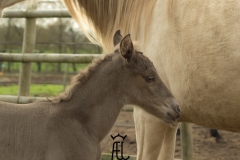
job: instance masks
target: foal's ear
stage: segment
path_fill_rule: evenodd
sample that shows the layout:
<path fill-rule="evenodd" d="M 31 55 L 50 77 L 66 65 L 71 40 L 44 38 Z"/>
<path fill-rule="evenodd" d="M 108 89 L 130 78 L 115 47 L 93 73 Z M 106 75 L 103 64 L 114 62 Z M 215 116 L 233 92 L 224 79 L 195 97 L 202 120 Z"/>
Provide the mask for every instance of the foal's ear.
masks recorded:
<path fill-rule="evenodd" d="M 120 45 L 120 52 L 123 57 L 127 59 L 128 63 L 130 61 L 133 56 L 134 52 L 134 49 L 132 41 L 130 37 L 130 34 L 127 35 L 121 40 Z"/>
<path fill-rule="evenodd" d="M 113 41 L 114 45 L 115 46 L 120 43 L 120 42 L 122 38 L 122 34 L 121 36 L 120 30 L 117 30 L 114 35 L 113 37 Z"/>

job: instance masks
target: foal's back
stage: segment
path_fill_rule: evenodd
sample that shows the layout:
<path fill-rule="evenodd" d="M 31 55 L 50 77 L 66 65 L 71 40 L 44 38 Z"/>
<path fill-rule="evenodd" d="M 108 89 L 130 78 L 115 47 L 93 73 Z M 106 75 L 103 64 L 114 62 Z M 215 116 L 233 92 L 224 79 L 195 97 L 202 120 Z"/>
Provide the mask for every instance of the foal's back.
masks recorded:
<path fill-rule="evenodd" d="M 74 118 L 68 115 L 67 106 L 59 104 L 53 104 L 50 102 L 42 102 L 27 104 L 13 104 L 2 102 L 0 102 L 0 160 L 64 160 L 69 159 L 73 160 L 84 159 L 90 159 L 94 160 L 100 158 L 96 155 L 100 155 L 100 149 L 98 145 L 92 142 L 92 140 L 85 131 L 83 125 L 74 120 Z M 93 154 L 87 154 L 89 153 L 95 153 Z"/>
<path fill-rule="evenodd" d="M 47 129 L 48 120 L 50 115 L 49 109 L 50 107 L 49 103 L 41 103 L 23 104 L 25 105 L 19 104 L 13 104 L 2 102 L 0 102 L 0 160 L 22 160 L 20 159 L 27 160 L 31 159 L 37 160 L 44 159 L 44 152 L 46 152 L 47 140 L 49 135 Z"/>

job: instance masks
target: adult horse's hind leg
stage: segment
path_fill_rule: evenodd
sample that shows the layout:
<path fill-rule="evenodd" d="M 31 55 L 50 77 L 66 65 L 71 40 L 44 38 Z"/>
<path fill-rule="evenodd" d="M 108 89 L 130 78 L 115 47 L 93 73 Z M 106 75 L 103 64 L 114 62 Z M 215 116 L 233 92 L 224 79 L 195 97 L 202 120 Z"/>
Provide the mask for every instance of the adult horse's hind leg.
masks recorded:
<path fill-rule="evenodd" d="M 137 159 L 140 160 L 149 160 L 156 159 L 157 156 L 159 160 L 171 160 L 173 159 L 175 150 L 174 151 L 175 145 L 175 136 L 177 128 L 177 124 L 173 127 L 171 127 L 163 122 L 163 121 L 147 113 L 143 110 L 139 108 L 134 108 L 134 117 L 136 134 L 137 144 L 138 153 L 137 154 Z"/>
<path fill-rule="evenodd" d="M 210 133 L 212 137 L 215 137 L 217 143 L 225 143 L 225 141 L 222 136 L 218 133 L 218 130 L 214 129 L 210 129 Z"/>

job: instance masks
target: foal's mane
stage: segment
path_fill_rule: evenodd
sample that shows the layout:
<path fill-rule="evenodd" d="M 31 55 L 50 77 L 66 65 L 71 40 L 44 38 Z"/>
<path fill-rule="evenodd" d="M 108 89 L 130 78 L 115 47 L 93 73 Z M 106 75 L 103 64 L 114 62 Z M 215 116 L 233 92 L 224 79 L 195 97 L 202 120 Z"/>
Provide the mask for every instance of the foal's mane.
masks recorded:
<path fill-rule="evenodd" d="M 112 37 L 116 30 L 120 29 L 122 34 L 125 35 L 130 32 L 133 39 L 138 39 L 139 27 L 140 25 L 144 25 L 146 32 L 148 29 L 148 27 L 151 21 L 151 17 L 152 13 L 156 0 L 63 0 L 69 10 L 70 13 L 85 34 L 90 40 L 99 44 L 103 47 L 104 51 L 108 53 L 108 52 L 113 50 L 112 41 Z M 86 25 L 88 28 L 87 30 Z"/>
<path fill-rule="evenodd" d="M 59 94 L 58 96 L 54 97 L 47 97 L 47 100 L 53 103 L 58 103 L 62 101 L 67 101 L 71 99 L 72 95 L 76 92 L 78 88 L 85 84 L 85 83 L 96 71 L 101 65 L 107 61 L 113 60 L 112 59 L 113 54 L 108 54 L 103 57 L 99 58 L 93 60 L 92 64 L 90 64 L 84 71 L 80 70 L 78 74 L 74 76 L 71 80 L 71 83 L 68 89 L 65 91 Z"/>
<path fill-rule="evenodd" d="M 72 78 L 71 81 L 70 85 L 67 90 L 61 93 L 57 96 L 53 97 L 47 97 L 47 100 L 53 103 L 58 103 L 62 101 L 67 101 L 71 99 L 72 95 L 76 92 L 78 88 L 85 84 L 89 79 L 96 71 L 102 64 L 108 61 L 111 61 L 114 54 L 120 54 L 119 51 L 119 43 L 118 45 L 114 47 L 114 53 L 104 55 L 104 57 L 97 58 L 93 60 L 91 64 L 84 70 L 80 70 L 79 73 Z M 133 44 L 135 52 L 140 53 L 142 52 L 138 51 L 138 45 L 136 41 L 133 41 Z"/>

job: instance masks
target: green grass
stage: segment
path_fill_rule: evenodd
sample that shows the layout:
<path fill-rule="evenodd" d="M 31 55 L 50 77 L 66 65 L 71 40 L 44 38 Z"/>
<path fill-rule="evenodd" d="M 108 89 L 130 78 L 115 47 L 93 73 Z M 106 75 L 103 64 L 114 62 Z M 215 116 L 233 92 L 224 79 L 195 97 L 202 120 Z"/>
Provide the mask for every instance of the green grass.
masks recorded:
<path fill-rule="evenodd" d="M 63 86 L 61 85 L 44 84 L 43 84 L 31 84 L 30 92 L 30 96 L 38 96 L 42 97 L 49 96 L 57 95 L 63 91 Z M 8 86 L 0 86 L 0 95 L 18 95 L 18 85 L 10 85 Z"/>

